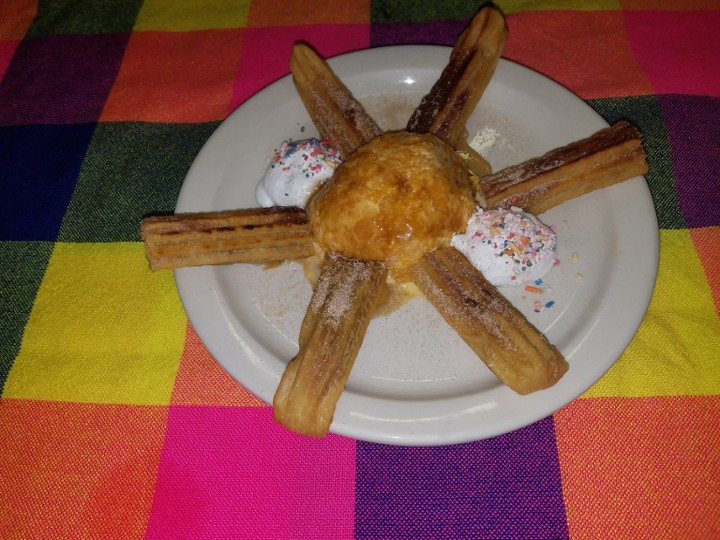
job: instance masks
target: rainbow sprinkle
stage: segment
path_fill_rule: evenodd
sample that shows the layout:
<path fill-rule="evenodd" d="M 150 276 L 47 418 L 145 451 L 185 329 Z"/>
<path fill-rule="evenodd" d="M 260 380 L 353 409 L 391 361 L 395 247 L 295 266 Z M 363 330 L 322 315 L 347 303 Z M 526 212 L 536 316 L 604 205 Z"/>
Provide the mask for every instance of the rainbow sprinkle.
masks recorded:
<path fill-rule="evenodd" d="M 308 140 L 289 142 L 284 142 L 275 154 L 270 165 L 270 169 L 278 168 L 283 172 L 289 172 L 296 162 L 289 158 L 294 157 L 296 153 L 301 153 L 302 164 L 299 173 L 306 178 L 312 178 L 323 172 L 323 166 L 327 165 L 333 168 L 337 167 L 341 162 L 340 156 L 329 140 L 308 139 Z"/>

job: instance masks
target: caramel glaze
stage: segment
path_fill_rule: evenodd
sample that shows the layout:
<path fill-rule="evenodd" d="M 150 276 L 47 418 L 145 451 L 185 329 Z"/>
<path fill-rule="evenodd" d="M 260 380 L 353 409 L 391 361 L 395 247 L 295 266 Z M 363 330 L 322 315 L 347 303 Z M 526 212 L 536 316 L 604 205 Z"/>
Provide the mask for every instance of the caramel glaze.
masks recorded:
<path fill-rule="evenodd" d="M 316 241 L 321 251 L 335 251 L 352 258 L 386 262 L 389 268 L 389 283 L 395 287 L 394 302 L 414 293 L 408 270 L 425 254 L 448 243 L 453 234 L 464 230 L 475 206 L 473 191 L 467 167 L 456 151 L 434 135 L 399 132 L 382 135 L 357 149 L 336 171 L 332 181 L 324 185 L 309 202 L 308 213 Z"/>

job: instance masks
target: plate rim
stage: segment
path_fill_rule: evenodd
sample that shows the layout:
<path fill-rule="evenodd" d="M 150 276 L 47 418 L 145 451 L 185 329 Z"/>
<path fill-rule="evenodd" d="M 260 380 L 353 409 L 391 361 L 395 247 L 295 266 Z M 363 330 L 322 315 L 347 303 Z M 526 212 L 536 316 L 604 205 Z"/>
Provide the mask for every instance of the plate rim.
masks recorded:
<path fill-rule="evenodd" d="M 636 306 L 635 315 L 631 324 L 633 329 L 617 348 L 620 352 L 615 359 L 594 370 L 592 383 L 583 388 L 577 388 L 546 410 L 525 416 L 520 422 L 505 423 L 479 434 L 474 430 L 433 435 L 421 432 L 394 436 L 390 433 L 378 432 L 351 422 L 358 419 L 357 413 L 350 412 L 349 421 L 333 421 L 330 432 L 364 441 L 413 446 L 431 446 L 463 443 L 493 437 L 525 427 L 553 414 L 583 393 L 599 380 L 617 361 L 636 333 L 647 311 L 655 287 L 659 254 L 659 232 L 656 215 L 649 188 L 644 176 L 628 181 L 644 184 L 645 207 L 649 204 L 655 226 L 654 245 L 648 246 L 654 258 L 654 264 L 647 265 L 651 275 L 647 280 L 640 305 Z M 194 160 L 187 174 L 178 198 L 176 211 L 200 211 L 212 208 L 192 208 L 192 201 L 188 201 L 189 185 L 206 159 L 212 159 L 212 149 L 216 142 L 226 136 L 225 132 L 231 130 L 231 123 L 262 95 L 266 96 L 291 83 L 289 75 L 285 75 L 253 95 L 228 116 L 210 136 Z M 255 391 L 248 388 L 248 381 L 240 381 L 218 357 L 223 355 L 214 341 L 214 332 L 197 323 L 198 317 L 196 309 L 197 292 L 191 285 L 194 269 L 179 269 L 174 271 L 178 292 L 188 317 L 200 339 L 219 364 L 243 386 L 257 395 Z M 355 51 L 329 58 L 328 62 L 341 78 L 348 64 L 362 62 L 365 57 L 377 55 L 381 52 L 412 56 L 435 57 L 428 53 L 432 48 L 434 55 L 450 55 L 451 47 L 436 45 L 392 45 Z M 511 69 L 533 79 L 539 77 L 552 86 L 561 98 L 569 98 L 584 105 L 594 116 L 599 128 L 609 124 L 583 100 L 566 88 L 544 75 L 530 68 L 503 58 L 497 69 Z M 440 72 L 443 66 L 427 66 Z M 388 69 L 399 69 L 389 65 Z M 249 355 L 253 351 L 244 351 Z"/>

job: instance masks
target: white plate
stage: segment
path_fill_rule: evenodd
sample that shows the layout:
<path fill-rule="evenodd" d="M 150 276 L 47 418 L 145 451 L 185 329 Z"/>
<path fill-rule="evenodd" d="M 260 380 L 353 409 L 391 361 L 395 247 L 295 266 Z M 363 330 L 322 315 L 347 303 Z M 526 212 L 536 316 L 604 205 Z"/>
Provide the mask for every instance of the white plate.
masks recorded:
<path fill-rule="evenodd" d="M 331 431 L 361 440 L 408 445 L 437 445 L 477 440 L 506 433 L 546 417 L 584 392 L 604 374 L 627 347 L 644 315 L 654 286 L 658 259 L 658 227 L 646 180 L 638 178 L 564 204 L 543 215 L 544 222 L 557 226 L 560 264 L 545 278 L 543 301 L 555 300 L 555 306 L 535 314 L 531 296 L 516 286 L 502 291 L 564 353 L 571 369 L 555 387 L 520 397 L 499 382 L 425 300 L 416 298 L 391 315 L 373 320 L 347 385 L 337 407 Z M 191 323 L 212 355 L 242 385 L 270 404 L 285 365 L 297 353 L 297 335 L 311 292 L 299 265 L 289 264 L 268 270 L 252 265 L 211 266 L 176 270 L 177 287 Z M 198 155 L 180 192 L 177 212 L 217 210 L 258 206 L 253 193 L 273 151 L 283 140 L 306 138 L 317 134 L 287 76 L 250 98 L 219 127 Z M 544 76 L 502 59 L 493 79 L 467 126 L 471 139 L 475 135 L 495 170 L 587 136 L 608 124 L 576 96 Z M 331 59 L 329 64 L 384 128 L 400 128 L 447 63 L 450 48 L 433 46 L 395 46 L 352 53 Z"/>

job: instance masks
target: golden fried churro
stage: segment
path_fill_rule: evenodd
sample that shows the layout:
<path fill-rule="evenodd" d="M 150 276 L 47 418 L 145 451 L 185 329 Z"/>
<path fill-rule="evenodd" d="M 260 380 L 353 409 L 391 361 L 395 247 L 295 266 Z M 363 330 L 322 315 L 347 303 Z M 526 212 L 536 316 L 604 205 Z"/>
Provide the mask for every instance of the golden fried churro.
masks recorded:
<path fill-rule="evenodd" d="M 568 369 L 568 364 L 558 350 L 508 301 L 467 260 L 461 253 L 451 247 L 438 249 L 426 255 L 412 271 L 415 282 L 429 300 L 463 339 L 501 381 L 521 395 L 549 387 L 556 383 Z"/>
<path fill-rule="evenodd" d="M 383 132 L 347 88 L 332 71 L 326 61 L 307 45 L 298 42 L 293 48 L 290 63 L 294 83 L 301 99 L 313 122 L 320 132 L 322 137 L 330 139 L 344 160 L 359 146 Z"/>
<path fill-rule="evenodd" d="M 449 62 L 438 80 L 414 112 L 406 126 L 409 132 L 433 133 L 458 150 L 472 155 L 477 160 L 478 156 L 467 144 L 466 123 L 489 83 L 502 53 L 507 37 L 507 28 L 504 18 L 500 12 L 491 7 L 486 7 L 479 11 L 458 39 L 452 51 Z M 482 167 L 478 163 L 470 168 L 480 177 L 490 171 L 489 166 L 485 161 L 486 171 L 474 170 Z"/>
<path fill-rule="evenodd" d="M 286 207 L 254 209 L 154 216 L 143 219 L 141 223 L 141 235 L 145 244 L 146 256 L 153 270 L 213 264 L 246 263 L 268 263 L 309 257 L 314 253 L 313 236 L 306 213 L 302 209 Z"/>
<path fill-rule="evenodd" d="M 481 204 L 487 208 L 516 206 L 537 215 L 565 201 L 646 173 L 648 168 L 639 132 L 629 122 L 621 121 L 610 127 L 601 130 L 589 137 L 551 151 L 541 156 L 502 170 L 480 179 L 480 190 L 477 194 Z"/>
<path fill-rule="evenodd" d="M 330 251 L 326 256 L 324 264 L 300 330 L 299 352 L 285 370 L 274 398 L 274 416 L 277 421 L 291 430 L 302 434 L 320 437 L 326 434 L 331 423 L 337 402 L 344 388 L 376 307 L 386 292 L 385 283 L 387 270 L 382 262 L 351 259 Z"/>

